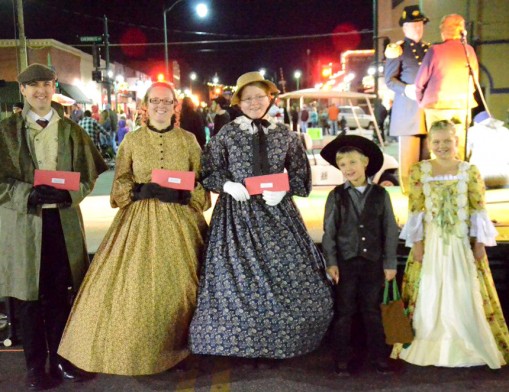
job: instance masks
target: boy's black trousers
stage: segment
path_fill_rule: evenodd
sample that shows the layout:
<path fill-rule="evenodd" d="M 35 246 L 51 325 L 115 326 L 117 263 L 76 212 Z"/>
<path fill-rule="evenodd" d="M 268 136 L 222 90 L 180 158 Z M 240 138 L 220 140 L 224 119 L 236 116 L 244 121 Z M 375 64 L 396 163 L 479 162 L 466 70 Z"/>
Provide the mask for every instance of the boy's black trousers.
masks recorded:
<path fill-rule="evenodd" d="M 363 320 L 366 338 L 366 344 L 370 359 L 374 361 L 387 358 L 387 350 L 381 317 L 380 305 L 382 298 L 382 290 L 384 282 L 384 274 L 382 261 L 373 261 L 359 257 L 339 262 L 339 282 L 335 290 L 336 296 L 335 300 L 336 318 L 333 331 L 334 352 L 335 362 L 348 362 L 351 358 L 351 345 L 352 316 L 359 311 Z"/>

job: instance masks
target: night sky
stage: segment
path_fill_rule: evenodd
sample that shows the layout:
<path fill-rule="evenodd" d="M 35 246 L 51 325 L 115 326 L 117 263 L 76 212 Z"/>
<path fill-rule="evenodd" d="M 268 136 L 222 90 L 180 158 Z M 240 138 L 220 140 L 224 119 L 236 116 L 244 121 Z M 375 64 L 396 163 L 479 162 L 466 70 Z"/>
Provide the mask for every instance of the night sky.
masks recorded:
<path fill-rule="evenodd" d="M 308 61 L 308 48 L 310 69 L 316 73 L 320 62 L 338 61 L 341 50 L 372 47 L 372 0 L 202 0 L 209 4 L 209 14 L 206 19 L 196 18 L 192 6 L 197 0 L 184 0 L 168 13 L 169 42 L 210 41 L 255 38 L 270 38 L 278 36 L 305 36 L 306 38 L 282 40 L 267 40 L 252 42 L 190 44 L 169 46 L 170 57 L 179 60 L 184 84 L 190 71 L 196 71 L 200 82 L 211 80 L 216 71 L 221 83 L 234 84 L 237 77 L 245 72 L 265 67 L 270 75 L 279 74 L 279 68 L 283 68 L 285 78 L 293 83 L 293 72 L 298 68 L 305 73 Z M 137 42 L 157 45 L 112 47 L 110 54 L 113 60 L 128 64 L 132 60 L 137 61 L 164 60 L 163 6 L 170 6 L 174 1 L 145 0 L 73 1 L 24 0 L 25 35 L 29 38 L 52 38 L 71 45 L 80 44 L 77 35 L 101 35 L 103 31 L 102 15 L 106 15 L 109 20 L 110 40 L 112 44 Z M 11 0 L 2 0 L 0 4 L 0 39 L 13 39 L 15 34 Z M 338 37 L 326 37 L 312 38 L 308 36 L 353 30 L 369 32 Z M 290 84 L 289 89 L 296 88 Z"/>

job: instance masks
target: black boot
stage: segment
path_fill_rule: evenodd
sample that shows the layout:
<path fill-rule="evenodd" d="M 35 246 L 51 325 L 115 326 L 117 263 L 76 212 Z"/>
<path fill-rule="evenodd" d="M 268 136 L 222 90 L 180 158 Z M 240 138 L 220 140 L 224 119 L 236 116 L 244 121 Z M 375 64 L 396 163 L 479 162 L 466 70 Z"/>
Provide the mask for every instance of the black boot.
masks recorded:
<path fill-rule="evenodd" d="M 88 380 L 92 378 L 93 374 L 84 371 L 78 368 L 73 365 L 68 361 L 60 357 L 54 361 L 50 361 L 50 368 L 49 372 L 52 378 L 59 380 L 65 381 L 76 382 L 80 382 Z"/>
<path fill-rule="evenodd" d="M 55 382 L 49 378 L 44 369 L 45 368 L 31 368 L 27 370 L 26 381 L 27 387 L 31 390 L 35 391 L 39 391 L 49 389 L 57 385 Z"/>

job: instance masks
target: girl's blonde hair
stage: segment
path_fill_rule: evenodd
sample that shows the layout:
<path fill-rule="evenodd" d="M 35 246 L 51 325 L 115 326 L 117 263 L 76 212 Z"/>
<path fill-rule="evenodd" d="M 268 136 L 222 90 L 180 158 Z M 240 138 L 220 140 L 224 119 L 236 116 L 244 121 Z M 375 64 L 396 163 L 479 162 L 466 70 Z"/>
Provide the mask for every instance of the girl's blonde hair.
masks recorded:
<path fill-rule="evenodd" d="M 432 134 L 433 132 L 440 131 L 447 131 L 451 132 L 453 136 L 456 136 L 456 124 L 454 121 L 450 120 L 441 120 L 433 122 L 428 132 L 428 134 Z"/>

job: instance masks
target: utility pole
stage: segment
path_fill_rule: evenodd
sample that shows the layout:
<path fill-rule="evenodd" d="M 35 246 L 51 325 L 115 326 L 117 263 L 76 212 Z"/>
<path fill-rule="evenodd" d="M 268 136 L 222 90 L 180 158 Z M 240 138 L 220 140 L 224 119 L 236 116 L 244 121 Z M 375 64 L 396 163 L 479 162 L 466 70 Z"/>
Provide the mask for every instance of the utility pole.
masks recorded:
<path fill-rule="evenodd" d="M 109 56 L 109 41 L 108 24 L 108 20 L 105 14 L 104 16 L 104 39 L 105 53 L 106 73 L 105 77 L 107 93 L 107 101 L 110 106 L 110 109 L 112 109 L 111 106 L 112 101 L 111 98 L 111 82 L 109 74 L 110 59 Z"/>
<path fill-rule="evenodd" d="M 379 93 L 379 58 L 378 25 L 378 0 L 373 0 L 373 34 L 374 56 L 374 63 L 375 67 L 374 80 L 374 93 L 376 96 L 376 103 L 378 103 Z"/>
<path fill-rule="evenodd" d="M 18 64 L 19 68 L 19 72 L 21 72 L 28 67 L 28 61 L 26 39 L 24 25 L 23 4 L 23 0 L 17 0 L 17 14 L 18 24 L 19 46 L 19 62 Z"/>
<path fill-rule="evenodd" d="M 306 83 L 305 82 L 305 87 L 312 87 L 311 79 L 312 79 L 311 75 L 310 56 L 311 50 L 308 48 L 306 51 L 307 56 L 306 57 L 306 75 L 305 79 Z M 297 86 L 297 90 L 299 89 Z"/>

